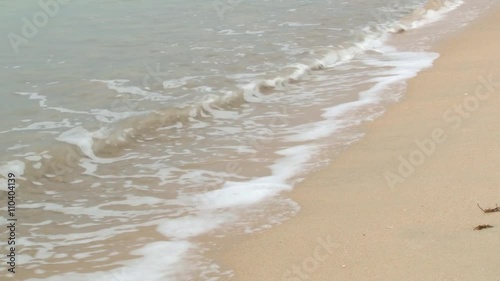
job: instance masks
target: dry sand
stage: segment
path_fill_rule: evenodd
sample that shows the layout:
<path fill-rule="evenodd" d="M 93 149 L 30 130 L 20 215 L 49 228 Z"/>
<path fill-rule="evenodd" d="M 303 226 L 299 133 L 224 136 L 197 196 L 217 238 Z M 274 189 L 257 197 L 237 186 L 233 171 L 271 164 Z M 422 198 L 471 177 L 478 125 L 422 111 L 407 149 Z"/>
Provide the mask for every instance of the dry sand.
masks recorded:
<path fill-rule="evenodd" d="M 500 204 L 500 9 L 496 9 L 444 42 L 436 49 L 441 55 L 432 68 L 423 72 L 409 82 L 406 97 L 399 103 L 391 107 L 383 117 L 365 126 L 366 136 L 339 156 L 332 165 L 310 176 L 289 195 L 303 207 L 300 214 L 287 222 L 268 231 L 249 236 L 218 255 L 223 265 L 235 270 L 235 280 L 267 281 L 272 280 L 326 280 L 443 281 L 500 281 L 500 213 L 483 214 L 476 204 L 480 203 L 483 208 Z M 409 159 L 411 154 L 413 165 L 398 173 L 403 159 Z M 496 227 L 479 231 L 472 229 L 479 224 L 490 224 Z M 385 178 L 389 171 L 396 182 L 392 189 Z M 415 141 L 425 142 L 426 149 L 419 148 Z"/>

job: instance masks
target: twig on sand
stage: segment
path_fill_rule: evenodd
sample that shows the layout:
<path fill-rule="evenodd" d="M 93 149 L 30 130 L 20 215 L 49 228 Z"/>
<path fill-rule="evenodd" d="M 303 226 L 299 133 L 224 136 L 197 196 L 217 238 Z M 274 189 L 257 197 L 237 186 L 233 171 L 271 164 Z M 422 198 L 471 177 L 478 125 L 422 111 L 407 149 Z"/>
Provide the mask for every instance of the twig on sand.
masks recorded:
<path fill-rule="evenodd" d="M 479 204 L 476 205 L 485 213 L 489 213 L 500 212 L 500 206 L 499 208 L 497 204 L 496 208 L 489 208 L 485 209 L 481 208 Z"/>
<path fill-rule="evenodd" d="M 480 230 L 489 228 L 493 228 L 493 226 L 489 225 L 479 225 L 475 227 L 474 230 Z"/>

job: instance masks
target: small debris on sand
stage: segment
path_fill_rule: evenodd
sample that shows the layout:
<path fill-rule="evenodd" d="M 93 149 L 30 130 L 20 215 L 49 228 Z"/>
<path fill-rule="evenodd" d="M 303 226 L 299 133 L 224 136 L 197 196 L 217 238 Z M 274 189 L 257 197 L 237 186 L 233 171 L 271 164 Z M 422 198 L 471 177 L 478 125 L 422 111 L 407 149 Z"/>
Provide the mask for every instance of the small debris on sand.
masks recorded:
<path fill-rule="evenodd" d="M 489 225 L 479 225 L 475 227 L 474 230 L 480 230 L 489 228 L 493 228 L 493 226 Z"/>
<path fill-rule="evenodd" d="M 489 208 L 485 209 L 481 208 L 479 204 L 476 205 L 485 213 L 489 213 L 500 212 L 500 206 L 499 208 L 497 204 L 496 208 Z"/>
<path fill-rule="evenodd" d="M 403 28 L 398 28 L 397 30 L 392 33 L 396 34 L 400 34 L 405 32 L 406 30 Z"/>

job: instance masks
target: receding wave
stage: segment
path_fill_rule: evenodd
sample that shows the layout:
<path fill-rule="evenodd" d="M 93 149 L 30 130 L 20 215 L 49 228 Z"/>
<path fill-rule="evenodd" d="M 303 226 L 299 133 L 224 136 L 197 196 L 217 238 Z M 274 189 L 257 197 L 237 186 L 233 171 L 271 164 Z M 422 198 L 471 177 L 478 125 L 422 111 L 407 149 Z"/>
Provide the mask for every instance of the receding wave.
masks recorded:
<path fill-rule="evenodd" d="M 335 48 L 326 48 L 312 49 L 308 52 L 313 54 L 305 61 L 287 66 L 273 78 L 255 80 L 220 94 L 206 94 L 200 99 L 184 106 L 168 107 L 133 115 L 109 124 L 97 131 L 90 132 L 82 128 L 75 133 L 74 130 L 59 137 L 56 145 L 47 149 L 41 149 L 32 155 L 41 155 L 40 162 L 35 168 L 28 164 L 25 172 L 33 176 L 43 177 L 53 180 L 63 180 L 55 174 L 63 167 L 70 167 L 77 170 L 79 158 L 113 158 L 123 153 L 123 149 L 137 143 L 154 137 L 154 133 L 157 129 L 170 126 L 183 126 L 189 123 L 199 121 L 216 118 L 229 119 L 236 118 L 242 104 L 259 103 L 266 101 L 266 96 L 276 91 L 286 89 L 290 84 L 303 83 L 303 77 L 307 77 L 317 71 L 321 71 L 347 63 L 358 56 L 383 44 L 390 33 L 399 33 L 405 30 L 418 27 L 439 17 L 444 13 L 460 5 L 461 1 L 430 0 L 422 7 L 396 22 L 380 21 L 373 25 L 366 27 L 359 32 L 361 39 L 357 41 L 340 44 Z M 119 80 L 118 83 L 127 83 Z M 168 84 L 166 88 L 172 87 Z"/>

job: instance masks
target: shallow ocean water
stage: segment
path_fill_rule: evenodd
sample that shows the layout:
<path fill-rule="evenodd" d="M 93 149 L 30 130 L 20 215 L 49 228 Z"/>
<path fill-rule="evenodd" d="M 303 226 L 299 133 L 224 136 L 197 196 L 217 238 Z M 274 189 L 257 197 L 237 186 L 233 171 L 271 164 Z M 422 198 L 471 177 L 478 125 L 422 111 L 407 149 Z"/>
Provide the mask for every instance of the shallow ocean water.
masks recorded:
<path fill-rule="evenodd" d="M 196 237 L 209 234 L 220 236 L 260 231 L 282 222 L 299 211 L 300 206 L 279 193 L 289 190 L 310 171 L 332 161 L 324 151 L 340 151 L 362 136 L 359 125 L 382 114 L 387 105 L 397 101 L 404 92 L 405 81 L 431 65 L 439 55 L 428 51 L 426 43 L 408 48 L 387 45 L 387 40 L 402 28 L 411 30 L 445 17 L 446 13 L 460 6 L 461 1 L 438 1 L 438 11 L 424 10 L 424 0 L 393 1 L 200 1 L 154 0 L 124 1 L 53 1 L 0 3 L 0 15 L 6 24 L 0 28 L 6 39 L 0 45 L 2 88 L 0 103 L 3 116 L 0 126 L 0 145 L 5 153 L 0 156 L 1 185 L 6 186 L 6 173 L 14 173 L 18 179 L 17 200 L 18 215 L 23 227 L 20 231 L 18 259 L 23 264 L 21 280 L 140 280 L 211 280 L 232 275 L 204 256 L 205 246 L 195 241 Z"/>

